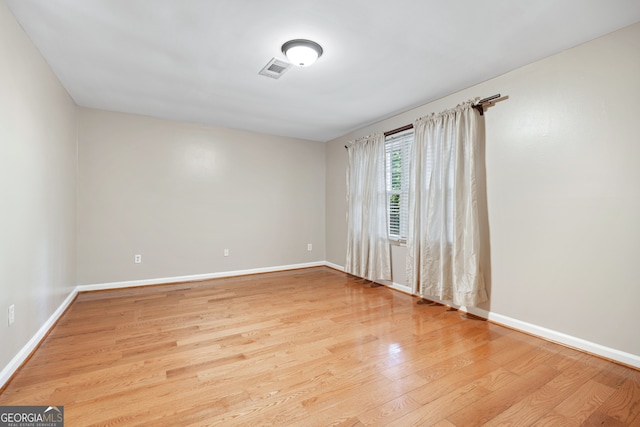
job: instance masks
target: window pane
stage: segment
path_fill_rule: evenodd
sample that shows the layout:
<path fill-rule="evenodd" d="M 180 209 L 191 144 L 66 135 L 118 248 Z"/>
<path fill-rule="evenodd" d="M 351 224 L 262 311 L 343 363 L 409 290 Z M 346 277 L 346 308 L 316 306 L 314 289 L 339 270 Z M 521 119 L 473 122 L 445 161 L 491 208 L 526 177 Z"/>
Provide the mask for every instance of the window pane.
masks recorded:
<path fill-rule="evenodd" d="M 388 206 L 388 216 L 389 236 L 395 238 L 402 239 L 406 238 L 408 226 L 407 222 L 408 216 L 408 180 L 409 156 L 412 140 L 413 142 L 413 130 L 409 130 L 394 135 L 388 136 L 385 141 L 386 153 L 385 159 L 386 163 L 386 183 Z"/>

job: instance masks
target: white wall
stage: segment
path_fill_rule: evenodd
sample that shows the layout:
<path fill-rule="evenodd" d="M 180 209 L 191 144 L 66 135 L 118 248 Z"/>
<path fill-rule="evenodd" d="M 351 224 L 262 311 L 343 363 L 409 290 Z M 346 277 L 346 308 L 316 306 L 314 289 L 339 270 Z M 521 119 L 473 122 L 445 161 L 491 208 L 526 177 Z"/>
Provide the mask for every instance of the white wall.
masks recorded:
<path fill-rule="evenodd" d="M 78 213 L 79 233 L 78 284 L 95 284 L 146 279 L 156 279 L 298 264 L 324 260 L 325 218 L 325 163 L 323 143 L 295 139 L 96 110 L 80 109 L 79 132 L 79 172 Z M 143 263 L 134 265 L 134 254 L 141 254 Z M 223 257 L 224 248 L 229 248 L 230 257 Z M 307 243 L 313 244 L 313 251 L 307 251 Z"/>
<path fill-rule="evenodd" d="M 490 302 L 481 307 L 492 312 L 635 355 L 640 355 L 640 278 L 637 267 L 640 257 L 640 123 L 638 119 L 640 92 L 640 23 L 616 32 L 332 141 L 327 144 L 327 261 L 344 266 L 346 244 L 345 197 L 346 141 L 377 131 L 382 132 L 410 123 L 417 117 L 449 108 L 468 99 L 502 93 L 510 98 L 488 109 L 486 115 L 486 145 L 487 197 L 490 234 L 490 264 L 486 265 L 490 290 Z M 393 279 L 398 280 L 405 273 L 396 271 Z"/>
<path fill-rule="evenodd" d="M 76 249 L 76 107 L 47 64 L 22 30 L 4 3 L 0 2 L 0 258 L 0 368 L 5 367 L 19 352 L 59 306 L 75 285 Z M 7 320 L 7 309 L 10 304 L 15 304 L 16 322 L 9 328 Z"/>

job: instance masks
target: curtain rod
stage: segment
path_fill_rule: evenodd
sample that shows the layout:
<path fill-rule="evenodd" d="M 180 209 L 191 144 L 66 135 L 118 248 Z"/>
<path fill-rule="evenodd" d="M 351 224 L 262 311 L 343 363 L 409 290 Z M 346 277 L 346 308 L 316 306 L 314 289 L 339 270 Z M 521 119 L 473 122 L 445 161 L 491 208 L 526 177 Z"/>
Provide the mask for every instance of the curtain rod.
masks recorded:
<path fill-rule="evenodd" d="M 480 113 L 481 117 L 484 113 L 483 103 L 484 104 L 485 104 L 498 98 L 500 98 L 501 94 L 498 94 L 500 93 L 484 98 L 480 100 L 471 107 L 475 109 Z"/>
<path fill-rule="evenodd" d="M 471 106 L 475 109 L 480 113 L 481 117 L 484 113 L 483 105 L 492 101 L 496 99 L 500 98 L 501 94 L 500 93 L 481 99 Z M 385 137 L 413 128 L 413 124 L 409 124 L 383 133 Z M 349 148 L 346 146 L 345 144 L 345 148 Z"/>
<path fill-rule="evenodd" d="M 399 128 L 391 130 L 391 131 L 384 132 L 384 136 L 386 137 L 394 134 L 399 133 L 406 130 L 411 129 L 413 128 L 413 124 L 409 124 Z"/>

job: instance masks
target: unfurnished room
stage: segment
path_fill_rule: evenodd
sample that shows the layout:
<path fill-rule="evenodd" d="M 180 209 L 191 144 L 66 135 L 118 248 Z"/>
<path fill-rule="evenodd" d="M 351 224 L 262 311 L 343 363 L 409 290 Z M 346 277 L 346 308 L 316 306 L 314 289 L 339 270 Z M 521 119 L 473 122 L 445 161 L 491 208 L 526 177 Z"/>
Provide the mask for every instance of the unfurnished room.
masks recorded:
<path fill-rule="evenodd" d="M 0 426 L 498 426 L 640 426 L 640 119 L 640 2 L 633 0 L 456 1 L 396 0 L 392 2 L 284 0 L 0 0 Z"/>

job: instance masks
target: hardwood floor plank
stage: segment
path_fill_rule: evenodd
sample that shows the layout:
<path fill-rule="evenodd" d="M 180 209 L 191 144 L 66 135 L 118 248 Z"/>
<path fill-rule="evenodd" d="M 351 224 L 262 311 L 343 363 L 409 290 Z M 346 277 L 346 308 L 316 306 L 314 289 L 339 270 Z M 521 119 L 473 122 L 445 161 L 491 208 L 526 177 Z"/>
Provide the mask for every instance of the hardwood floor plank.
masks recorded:
<path fill-rule="evenodd" d="M 491 360 L 485 359 L 471 364 L 460 369 L 445 376 L 438 378 L 431 382 L 410 392 L 410 397 L 423 405 L 440 398 L 499 369 L 501 367 Z"/>
<path fill-rule="evenodd" d="M 584 384 L 554 409 L 554 412 L 563 416 L 567 419 L 573 420 L 579 423 L 583 422 L 613 394 L 615 390 L 594 380 L 590 380 Z"/>
<path fill-rule="evenodd" d="M 517 376 L 503 386 L 492 392 L 488 393 L 464 408 L 446 417 L 449 421 L 457 425 L 466 426 L 479 426 L 489 421 L 496 416 L 509 408 L 513 404 L 526 397 L 559 374 L 556 370 L 543 365 L 541 365 L 521 376 Z"/>
<path fill-rule="evenodd" d="M 616 420 L 618 420 L 626 425 L 636 425 L 640 426 L 640 377 L 634 376 L 625 381 L 619 388 L 617 388 L 598 410 L 607 416 Z"/>
<path fill-rule="evenodd" d="M 377 426 L 384 427 L 388 425 L 394 420 L 409 412 L 420 409 L 421 405 L 411 398 L 406 394 L 400 396 L 379 406 L 373 408 L 358 415 L 358 419 L 366 426 Z"/>
<path fill-rule="evenodd" d="M 562 403 L 566 402 L 567 395 L 578 389 L 577 394 L 580 390 L 580 383 L 586 383 L 588 378 L 594 375 L 591 371 L 582 377 L 559 375 L 522 399 L 515 403 L 483 425 L 486 427 L 503 425 L 524 426 L 531 425 L 555 408 L 558 413 L 558 408 L 562 408 Z M 589 402 L 584 401 L 585 397 L 593 398 L 602 402 L 601 398 L 595 397 L 597 391 L 590 388 L 587 393 L 576 397 L 584 404 Z M 583 416 L 583 420 L 587 418 Z"/>
<path fill-rule="evenodd" d="M 534 425 L 541 426 L 596 425 L 625 426 L 640 425 L 640 372 L 596 357 L 483 321 L 467 318 L 440 305 L 416 305 L 416 298 L 384 287 L 371 288 L 365 282 L 328 268 L 318 268 L 175 284 L 82 293 L 0 395 L 0 405 L 64 405 L 67 425 L 98 426 L 327 426 L 415 426 Z"/>
<path fill-rule="evenodd" d="M 538 419 L 535 423 L 531 424 L 531 427 L 578 427 L 583 425 L 584 420 L 575 419 L 566 417 L 562 415 L 558 414 L 553 410 L 542 417 Z"/>
<path fill-rule="evenodd" d="M 423 405 L 418 409 L 410 412 L 400 417 L 389 424 L 389 426 L 399 427 L 419 425 L 430 426 L 447 419 L 447 417 L 457 411 L 467 407 L 491 392 L 513 381 L 517 376 L 501 369 L 496 369 L 473 381 L 467 382 L 462 386 L 454 389 L 450 392 L 428 403 Z"/>

